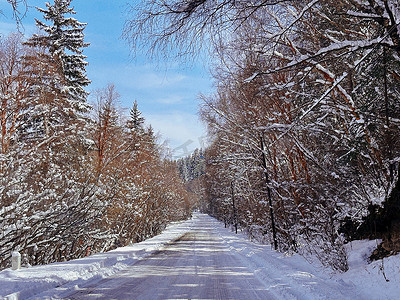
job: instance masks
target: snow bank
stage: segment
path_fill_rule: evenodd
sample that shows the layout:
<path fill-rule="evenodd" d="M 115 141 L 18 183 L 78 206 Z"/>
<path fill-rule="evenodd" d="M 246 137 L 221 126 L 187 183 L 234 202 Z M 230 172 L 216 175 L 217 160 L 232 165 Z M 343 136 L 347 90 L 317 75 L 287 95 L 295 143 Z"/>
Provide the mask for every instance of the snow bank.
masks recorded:
<path fill-rule="evenodd" d="M 271 288 L 280 289 L 276 293 L 285 299 L 357 299 L 367 300 L 400 299 L 400 254 L 370 263 L 368 259 L 373 251 L 381 241 L 377 240 L 354 241 L 348 244 L 346 249 L 348 254 L 349 270 L 345 273 L 335 273 L 330 269 L 326 269 L 316 260 L 311 264 L 298 254 L 289 257 L 274 251 L 268 245 L 259 245 L 249 241 L 244 234 L 235 235 L 224 228 L 222 224 L 214 228 L 229 247 L 234 252 L 253 269 L 256 275 Z M 325 296 L 331 291 L 331 298 Z M 293 288 L 288 290 L 284 290 L 288 286 Z"/>
<path fill-rule="evenodd" d="M 400 299 L 400 255 L 392 256 L 381 260 L 368 263 L 368 258 L 380 242 L 380 240 L 373 240 L 371 241 L 365 240 L 363 241 L 354 241 L 348 245 L 349 271 L 343 274 L 337 274 L 335 277 L 352 284 L 358 287 L 358 289 L 364 290 L 368 297 L 367 299 Z"/>
<path fill-rule="evenodd" d="M 238 258 L 243 262 L 247 264 L 249 268 L 254 270 L 254 274 L 262 281 L 268 290 L 275 294 L 277 299 L 347 299 L 368 299 L 368 294 L 361 290 L 351 282 L 344 282 L 340 276 L 334 278 L 332 275 L 333 270 L 328 270 L 318 263 L 312 265 L 303 257 L 297 254 L 290 256 L 274 251 L 269 245 L 262 245 L 256 244 L 248 240 L 244 234 L 235 235 L 227 231 L 222 225 L 214 228 L 229 247 L 231 252 L 235 253 Z"/>

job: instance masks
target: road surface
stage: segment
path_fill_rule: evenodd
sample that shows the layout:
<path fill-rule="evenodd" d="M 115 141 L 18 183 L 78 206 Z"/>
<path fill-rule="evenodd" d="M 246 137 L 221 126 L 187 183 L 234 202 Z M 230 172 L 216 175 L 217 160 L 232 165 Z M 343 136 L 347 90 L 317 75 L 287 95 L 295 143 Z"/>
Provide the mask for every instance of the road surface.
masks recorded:
<path fill-rule="evenodd" d="M 230 251 L 228 247 L 223 241 L 213 230 L 213 225 L 210 218 L 205 218 L 181 237 L 167 245 L 164 249 L 158 251 L 138 262 L 124 271 L 111 277 L 101 280 L 95 284 L 80 288 L 65 297 L 69 299 L 138 299 L 142 300 L 149 299 L 236 299 L 276 299 L 268 289 L 255 275 L 253 270 L 246 266 L 234 255 Z"/>
<path fill-rule="evenodd" d="M 142 300 L 173 299 L 224 299 L 250 300 L 261 299 L 305 300 L 326 299 L 334 300 L 341 299 L 372 299 L 364 291 L 352 283 L 334 279 L 330 274 L 319 267 L 310 264 L 300 256 L 288 257 L 271 249 L 269 245 L 262 245 L 250 242 L 246 236 L 233 234 L 219 222 L 207 215 L 196 213 L 192 219 L 175 228 L 174 240 L 167 240 L 159 247 L 151 249 L 151 243 L 158 243 L 153 239 L 135 245 L 142 246 L 132 253 L 132 262 L 114 273 L 110 277 L 92 276 L 87 281 L 83 278 L 77 279 L 76 283 L 69 281 L 55 289 L 47 291 L 31 299 L 138 299 Z M 118 259 L 124 259 L 122 254 L 134 250 L 127 247 L 115 252 L 100 254 L 111 257 L 103 262 L 106 271 L 109 259 L 118 265 Z M 95 255 L 90 260 L 99 261 L 99 257 Z M 159 236 L 162 241 L 164 233 Z M 135 260 L 135 253 L 139 255 Z"/>

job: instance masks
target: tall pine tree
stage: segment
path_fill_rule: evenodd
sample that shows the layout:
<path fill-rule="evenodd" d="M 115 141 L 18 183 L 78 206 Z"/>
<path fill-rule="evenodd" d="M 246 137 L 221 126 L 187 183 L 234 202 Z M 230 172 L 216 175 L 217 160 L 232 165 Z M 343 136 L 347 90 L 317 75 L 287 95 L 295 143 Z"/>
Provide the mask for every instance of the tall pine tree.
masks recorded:
<path fill-rule="evenodd" d="M 83 49 L 90 44 L 84 42 L 84 29 L 87 24 L 79 22 L 74 17 L 65 17 L 69 14 L 76 14 L 73 8 L 69 7 L 72 0 L 55 0 L 53 5 L 46 3 L 46 9 L 38 8 L 36 9 L 43 14 L 44 20 L 49 21 L 49 25 L 42 21 L 36 19 L 36 25 L 44 34 L 38 34 L 33 36 L 28 43 L 35 46 L 41 45 L 47 48 L 51 56 L 59 59 L 61 70 L 65 78 L 65 84 L 64 89 L 67 93 L 71 101 L 75 101 L 74 105 L 77 111 L 87 111 L 86 99 L 89 93 L 84 88 L 90 84 L 90 80 L 86 77 L 86 67 L 88 63 L 85 61 L 86 57 L 83 53 Z"/>
<path fill-rule="evenodd" d="M 36 25 L 42 32 L 33 36 L 25 43 L 32 48 L 32 53 L 26 57 L 27 64 L 36 78 L 36 84 L 33 85 L 31 97 L 34 108 L 30 111 L 31 120 L 27 122 L 28 132 L 35 137 L 49 136 L 56 132 L 66 131 L 55 127 L 72 125 L 77 134 L 82 135 L 85 124 L 84 114 L 90 110 L 86 100 L 88 93 L 84 88 L 91 83 L 86 74 L 86 56 L 82 54 L 84 48 L 90 44 L 84 42 L 84 36 L 83 31 L 86 25 L 71 17 L 66 17 L 67 14 L 77 14 L 70 6 L 72 0 L 55 0 L 53 5 L 46 3 L 46 9 L 37 8 L 43 15 L 43 20 L 49 21 L 49 25 L 42 21 L 36 19 Z M 40 108 L 35 110 L 39 104 Z"/>
<path fill-rule="evenodd" d="M 127 125 L 128 129 L 132 130 L 137 131 L 143 130 L 144 121 L 145 121 L 144 117 L 142 117 L 142 112 L 138 109 L 138 105 L 136 99 L 133 104 L 133 106 L 130 111 L 130 117 L 127 123 Z"/>

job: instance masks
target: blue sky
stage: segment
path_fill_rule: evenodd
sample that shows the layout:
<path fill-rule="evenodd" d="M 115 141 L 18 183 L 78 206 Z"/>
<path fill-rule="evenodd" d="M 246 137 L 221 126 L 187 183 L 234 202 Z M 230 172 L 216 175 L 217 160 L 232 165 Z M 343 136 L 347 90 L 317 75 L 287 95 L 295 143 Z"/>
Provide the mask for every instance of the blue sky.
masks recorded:
<path fill-rule="evenodd" d="M 208 94 L 212 91 L 211 81 L 206 65 L 201 61 L 190 63 L 188 67 L 184 67 L 184 61 L 170 61 L 165 63 L 148 59 L 145 54 L 137 53 L 136 57 L 132 56 L 127 42 L 121 38 L 122 30 L 125 19 L 127 0 L 73 0 L 72 5 L 77 13 L 74 17 L 80 21 L 88 24 L 85 30 L 85 41 L 91 44 L 84 52 L 89 63 L 87 70 L 92 83 L 88 90 L 92 91 L 105 87 L 109 83 L 113 83 L 121 96 L 120 101 L 122 107 L 129 108 L 134 100 L 138 101 L 139 108 L 150 125 L 162 135 L 162 140 L 167 140 L 173 152 L 173 156 L 178 157 L 202 145 L 205 141 L 205 131 L 197 116 L 197 111 L 199 103 L 198 97 L 199 93 Z M 35 32 L 34 17 L 42 20 L 42 16 L 33 8 L 36 6 L 44 8 L 46 0 L 28 0 L 30 7 L 26 16 L 23 20 L 23 32 L 28 36 Z M 9 7 L 5 0 L 0 0 L 0 10 L 4 11 L 0 18 L 0 33 L 5 34 L 16 30 L 15 20 L 12 19 Z"/>

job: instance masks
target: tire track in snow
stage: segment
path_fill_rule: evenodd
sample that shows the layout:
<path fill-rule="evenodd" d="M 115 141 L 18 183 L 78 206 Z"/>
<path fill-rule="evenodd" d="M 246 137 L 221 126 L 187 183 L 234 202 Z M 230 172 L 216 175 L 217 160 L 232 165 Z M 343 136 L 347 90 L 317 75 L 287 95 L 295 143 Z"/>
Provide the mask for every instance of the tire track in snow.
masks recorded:
<path fill-rule="evenodd" d="M 192 230 L 169 244 L 164 248 L 143 259 L 124 271 L 109 278 L 100 281 L 91 286 L 83 287 L 71 294 L 64 296 L 69 299 L 159 299 L 272 299 L 276 299 L 254 276 L 253 272 L 241 264 L 228 250 L 221 239 L 213 235 L 208 219 L 202 219 L 197 226 L 193 226 Z"/>

